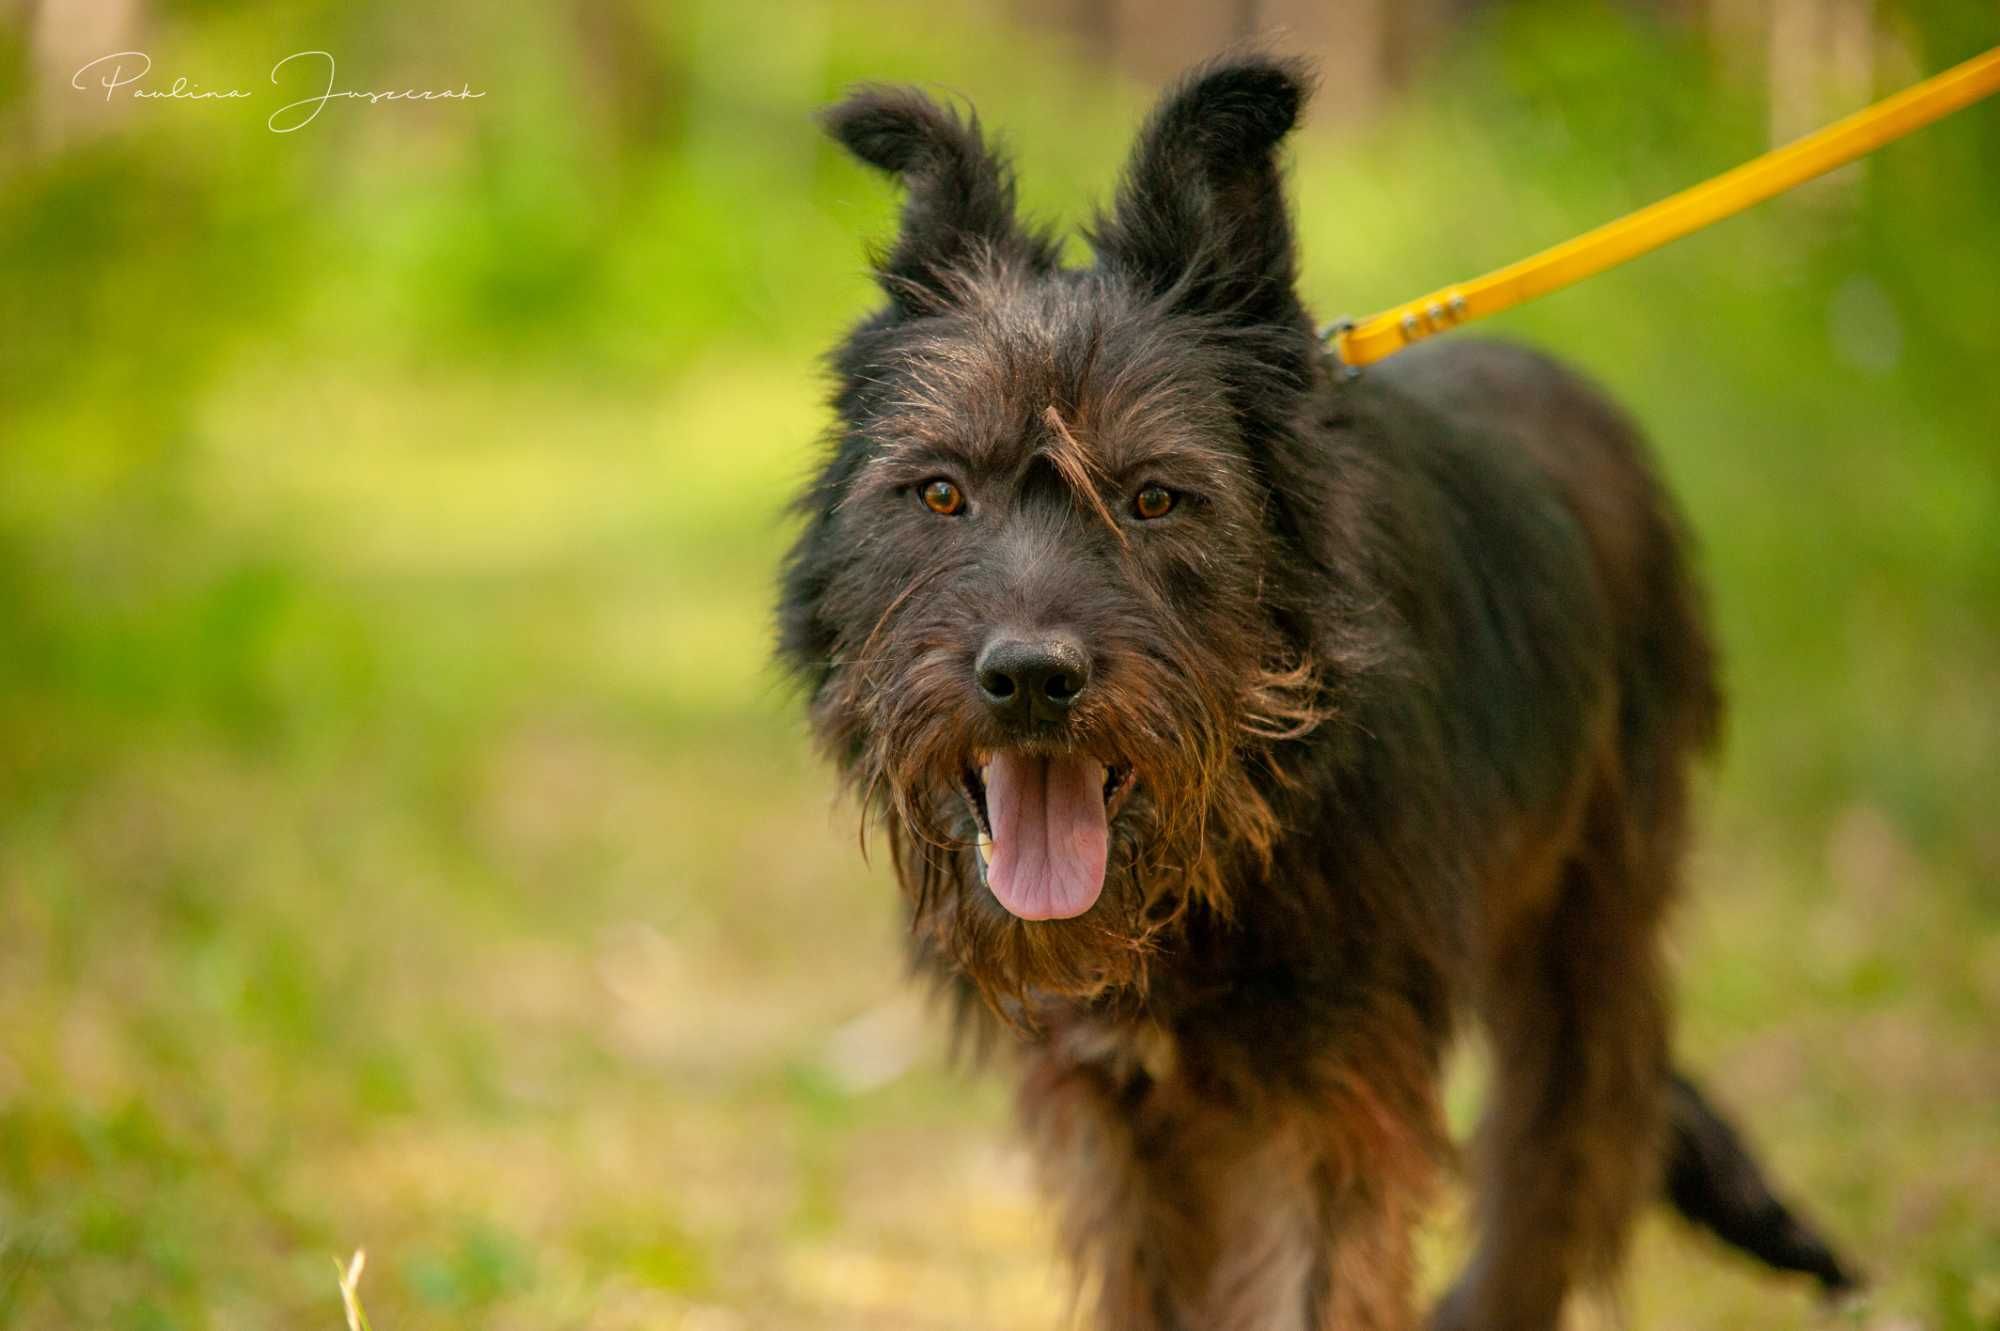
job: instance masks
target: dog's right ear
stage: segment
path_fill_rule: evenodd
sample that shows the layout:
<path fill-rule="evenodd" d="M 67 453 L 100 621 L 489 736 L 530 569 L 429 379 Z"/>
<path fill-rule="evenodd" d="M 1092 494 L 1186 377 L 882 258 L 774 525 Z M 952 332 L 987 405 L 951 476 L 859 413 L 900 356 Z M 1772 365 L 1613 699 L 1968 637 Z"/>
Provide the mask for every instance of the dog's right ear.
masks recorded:
<path fill-rule="evenodd" d="M 873 256 L 879 281 L 899 312 L 910 315 L 932 312 L 951 304 L 956 278 L 985 259 L 1011 260 L 1042 272 L 1056 267 L 1056 248 L 1048 236 L 1023 227 L 1016 218 L 1013 175 L 1002 157 L 985 143 L 976 116 L 963 118 L 910 87 L 861 87 L 821 114 L 825 130 L 861 160 L 902 179 L 906 192 L 900 235 L 892 247 Z"/>

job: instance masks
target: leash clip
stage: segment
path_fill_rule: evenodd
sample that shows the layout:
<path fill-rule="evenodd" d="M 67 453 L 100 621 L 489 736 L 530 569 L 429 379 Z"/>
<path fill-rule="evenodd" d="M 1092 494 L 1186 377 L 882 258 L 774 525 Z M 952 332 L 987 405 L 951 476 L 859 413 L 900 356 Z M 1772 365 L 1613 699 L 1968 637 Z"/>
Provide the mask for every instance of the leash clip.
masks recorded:
<path fill-rule="evenodd" d="M 1350 317 L 1343 316 L 1321 326 L 1316 335 L 1337 380 L 1343 382 L 1350 382 L 1361 377 L 1361 368 L 1342 359 L 1339 350 L 1339 343 L 1342 336 L 1356 327 L 1356 321 Z"/>

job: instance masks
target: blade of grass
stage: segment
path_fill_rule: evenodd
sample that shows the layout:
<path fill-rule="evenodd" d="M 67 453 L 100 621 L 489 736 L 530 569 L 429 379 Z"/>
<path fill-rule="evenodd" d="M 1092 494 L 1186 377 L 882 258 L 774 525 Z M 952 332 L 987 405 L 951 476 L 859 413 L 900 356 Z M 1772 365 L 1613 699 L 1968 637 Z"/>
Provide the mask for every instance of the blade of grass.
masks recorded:
<path fill-rule="evenodd" d="M 359 1299 L 358 1283 L 365 1267 L 365 1250 L 357 1249 L 348 1263 L 344 1268 L 338 1258 L 334 1258 L 338 1282 L 344 1307 L 348 1331 L 372 1331 L 372 1327 Z"/>

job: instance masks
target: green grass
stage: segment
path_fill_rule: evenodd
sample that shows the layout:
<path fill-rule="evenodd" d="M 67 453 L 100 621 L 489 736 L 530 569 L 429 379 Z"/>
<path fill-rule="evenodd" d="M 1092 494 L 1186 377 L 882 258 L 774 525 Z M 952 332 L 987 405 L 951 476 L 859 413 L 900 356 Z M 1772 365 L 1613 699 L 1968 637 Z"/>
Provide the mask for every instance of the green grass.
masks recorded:
<path fill-rule="evenodd" d="M 946 81 L 1014 131 L 1036 207 L 1073 218 L 1112 171 L 1141 94 L 1015 38 L 911 31 L 898 47 L 846 8 L 744 56 L 727 6 L 703 4 L 660 39 L 681 94 L 671 136 L 610 162 L 572 151 L 594 128 L 538 114 L 562 99 L 513 28 L 470 26 L 465 49 L 509 55 L 519 91 L 456 156 L 409 165 L 355 124 L 292 147 L 158 126 L 17 170 L 0 199 L 0 287 L 45 315 L 0 355 L 0 1061 L 0 1324 L 34 1330 L 341 1326 L 344 1255 L 368 1251 L 358 1291 L 376 1327 L 960 1328 L 1058 1326 L 1067 1306 L 1045 1216 L 1007 1134 L 1005 1086 L 948 1067 L 939 1030 L 905 986 L 886 870 L 868 866 L 765 656 L 771 575 L 821 420 L 813 353 L 869 300 L 858 241 L 887 224 L 890 194 L 807 139 L 799 117 L 838 82 L 864 73 Z M 1761 1142 L 1775 1169 L 1880 1279 L 1861 1325 L 1967 1331 L 2000 1321 L 2000 821 L 2000 472 L 1994 469 L 1994 323 L 1966 317 L 1965 294 L 1993 289 L 1994 127 L 1991 115 L 1891 150 L 1857 183 L 1775 205 L 1496 324 L 1579 359 L 1646 420 L 1703 541 L 1735 706 L 1729 753 L 1705 789 L 1693 895 L 1676 929 L 1686 1054 Z M 1309 290 L 1327 310 L 1362 311 L 1517 256 L 1755 150 L 1755 99 L 1720 82 L 1699 105 L 1679 95 L 1704 68 L 1623 19 L 1571 17 L 1472 30 L 1431 85 L 1456 91 L 1359 133 L 1304 138 L 1296 164 Z M 1626 1301 L 1636 1326 L 1815 1326 L 1813 1302 L 1660 1220 L 1643 1235 Z M 258 19 L 199 13 L 161 38 L 194 53 L 261 49 Z M 1441 1279 L 1460 1237 L 1449 1206 L 1427 1245 Z"/>

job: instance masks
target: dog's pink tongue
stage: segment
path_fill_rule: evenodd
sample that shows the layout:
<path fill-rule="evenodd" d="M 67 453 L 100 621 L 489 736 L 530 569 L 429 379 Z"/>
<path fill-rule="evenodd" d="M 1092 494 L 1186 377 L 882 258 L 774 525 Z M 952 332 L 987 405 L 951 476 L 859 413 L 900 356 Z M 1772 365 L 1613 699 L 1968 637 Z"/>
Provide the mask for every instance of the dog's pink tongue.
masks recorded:
<path fill-rule="evenodd" d="M 987 869 L 987 883 L 1004 908 L 1026 920 L 1068 919 L 1088 911 L 1103 890 L 1108 844 L 1104 791 L 1105 767 L 1087 758 L 1043 758 L 1012 752 L 998 753 L 985 773 L 987 807 L 992 823 L 993 845 Z"/>

